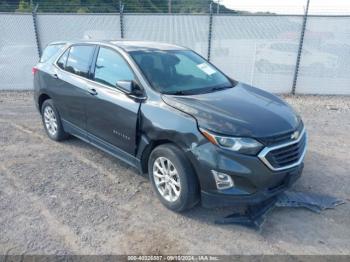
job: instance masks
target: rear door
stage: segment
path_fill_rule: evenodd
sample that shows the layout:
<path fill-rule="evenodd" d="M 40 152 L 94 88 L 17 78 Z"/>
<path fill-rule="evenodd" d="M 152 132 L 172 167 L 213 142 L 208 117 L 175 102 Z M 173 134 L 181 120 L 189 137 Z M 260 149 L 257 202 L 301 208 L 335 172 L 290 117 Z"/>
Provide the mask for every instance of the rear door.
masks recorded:
<path fill-rule="evenodd" d="M 69 128 L 69 131 L 77 135 L 81 135 L 78 133 L 83 133 L 86 128 L 86 105 L 85 107 L 86 100 L 90 95 L 87 89 L 87 83 L 92 60 L 96 46 L 94 45 L 82 44 L 84 45 L 73 45 L 61 56 L 57 62 L 57 66 L 51 76 L 51 85 L 50 87 L 53 93 L 54 101 L 64 122 L 65 128 Z"/>
<path fill-rule="evenodd" d="M 113 49 L 108 47 L 100 47 L 95 58 L 96 62 L 92 71 L 91 82 L 88 83 L 88 88 L 96 92 L 95 95 L 91 95 L 87 100 L 86 108 L 87 116 L 87 131 L 91 134 L 90 139 L 111 151 L 120 155 L 119 149 L 134 156 L 136 144 L 136 133 L 138 114 L 140 103 L 129 97 L 123 92 L 116 88 L 117 81 L 122 80 L 135 80 L 134 73 L 120 53 Z"/>

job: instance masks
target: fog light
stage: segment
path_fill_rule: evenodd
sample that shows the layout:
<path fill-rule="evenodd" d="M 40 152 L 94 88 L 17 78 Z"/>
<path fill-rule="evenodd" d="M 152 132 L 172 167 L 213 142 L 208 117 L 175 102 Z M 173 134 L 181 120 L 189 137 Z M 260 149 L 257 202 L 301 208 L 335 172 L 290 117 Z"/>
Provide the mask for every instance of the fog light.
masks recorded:
<path fill-rule="evenodd" d="M 212 173 L 214 177 L 216 184 L 217 188 L 221 190 L 230 188 L 234 186 L 234 183 L 231 177 L 228 175 L 224 173 L 218 172 L 214 170 L 211 170 Z"/>

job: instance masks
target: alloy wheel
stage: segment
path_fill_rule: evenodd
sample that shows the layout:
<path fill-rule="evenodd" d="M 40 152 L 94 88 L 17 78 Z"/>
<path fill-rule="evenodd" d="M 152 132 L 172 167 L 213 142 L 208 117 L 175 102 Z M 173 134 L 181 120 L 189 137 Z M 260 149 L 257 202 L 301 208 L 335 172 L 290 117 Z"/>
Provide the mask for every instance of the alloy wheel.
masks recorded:
<path fill-rule="evenodd" d="M 46 106 L 44 110 L 44 119 L 45 125 L 47 130 L 51 136 L 55 136 L 57 132 L 58 127 L 57 120 L 55 113 L 53 110 L 54 109 L 50 106 Z"/>
<path fill-rule="evenodd" d="M 166 200 L 170 202 L 175 202 L 179 198 L 181 191 L 180 176 L 179 178 L 178 172 L 175 167 L 173 163 L 168 159 L 164 157 L 159 157 L 154 161 L 153 168 L 153 176 L 156 187 L 161 196 Z"/>

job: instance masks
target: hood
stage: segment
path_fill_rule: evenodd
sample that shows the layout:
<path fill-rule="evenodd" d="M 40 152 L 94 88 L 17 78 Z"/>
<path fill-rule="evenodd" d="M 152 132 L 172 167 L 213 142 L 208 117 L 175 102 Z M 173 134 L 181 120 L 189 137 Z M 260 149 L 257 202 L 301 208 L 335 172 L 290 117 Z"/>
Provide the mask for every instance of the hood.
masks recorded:
<path fill-rule="evenodd" d="M 210 130 L 219 134 L 235 136 L 253 137 L 257 138 L 262 137 L 268 137 L 294 131 L 298 126 L 300 120 L 299 117 L 292 108 L 279 98 L 269 93 L 242 83 L 238 83 L 234 88 L 227 89 L 211 93 L 186 96 L 164 95 L 162 97 L 165 103 L 196 118 L 200 127 Z"/>

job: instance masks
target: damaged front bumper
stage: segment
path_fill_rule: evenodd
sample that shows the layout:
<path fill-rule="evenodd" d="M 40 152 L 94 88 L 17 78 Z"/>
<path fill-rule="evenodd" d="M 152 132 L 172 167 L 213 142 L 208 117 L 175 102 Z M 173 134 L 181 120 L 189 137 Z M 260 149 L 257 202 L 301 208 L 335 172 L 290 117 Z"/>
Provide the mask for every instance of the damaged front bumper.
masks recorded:
<path fill-rule="evenodd" d="M 300 166 L 291 170 L 286 172 L 282 181 L 279 185 L 272 188 L 266 188 L 251 194 L 241 194 L 243 189 L 237 190 L 233 189 L 231 190 L 211 192 L 201 191 L 201 202 L 203 207 L 210 208 L 217 207 L 240 206 L 255 205 L 261 203 L 278 195 L 291 187 L 294 183 L 301 175 L 303 168 L 303 163 Z"/>
<path fill-rule="evenodd" d="M 345 201 L 331 196 L 309 192 L 303 192 L 291 191 L 287 190 L 285 192 L 278 194 L 273 197 L 258 204 L 246 207 L 245 212 L 241 213 L 236 212 L 225 217 L 217 219 L 215 222 L 218 224 L 236 224 L 252 228 L 257 230 L 261 230 L 261 228 L 265 221 L 266 215 L 276 207 L 284 207 L 301 208 L 305 208 L 314 212 L 319 213 L 324 210 L 328 209 L 332 209 L 340 205 L 345 203 Z"/>
<path fill-rule="evenodd" d="M 235 206 L 246 206 L 258 204 L 273 197 L 281 193 L 290 187 L 301 175 L 304 166 L 303 161 L 298 165 L 288 169 L 277 171 L 272 170 L 268 167 L 256 156 L 250 156 L 236 153 L 221 149 L 211 144 L 207 143 L 199 146 L 189 152 L 193 165 L 196 170 L 200 184 L 201 190 L 201 203 L 203 207 L 209 208 Z M 213 171 L 230 177 L 233 186 L 225 189 L 220 189 L 214 176 Z"/>

